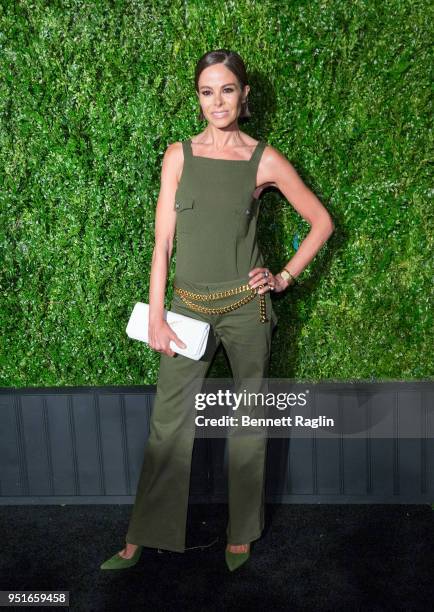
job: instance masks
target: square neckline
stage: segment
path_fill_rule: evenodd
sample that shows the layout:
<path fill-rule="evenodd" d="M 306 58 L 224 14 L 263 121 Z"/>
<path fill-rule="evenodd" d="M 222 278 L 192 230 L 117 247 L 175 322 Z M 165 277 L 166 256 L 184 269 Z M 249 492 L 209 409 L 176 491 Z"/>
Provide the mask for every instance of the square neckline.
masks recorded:
<path fill-rule="evenodd" d="M 231 159 L 217 158 L 202 156 L 193 155 L 192 144 L 191 138 L 187 140 L 189 146 L 191 158 L 196 159 L 202 159 L 214 161 L 235 162 L 250 163 L 254 157 L 258 148 L 261 144 L 261 140 L 259 140 L 251 156 L 248 160 L 238 159 Z"/>

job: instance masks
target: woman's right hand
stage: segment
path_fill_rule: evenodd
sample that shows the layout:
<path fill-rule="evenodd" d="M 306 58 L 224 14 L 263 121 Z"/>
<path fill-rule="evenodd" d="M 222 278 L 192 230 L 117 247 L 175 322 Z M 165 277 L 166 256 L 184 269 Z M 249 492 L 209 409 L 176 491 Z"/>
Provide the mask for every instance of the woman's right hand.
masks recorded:
<path fill-rule="evenodd" d="M 162 319 L 161 321 L 151 323 L 149 321 L 148 334 L 148 343 L 151 348 L 157 351 L 173 357 L 176 353 L 171 349 L 169 344 L 172 339 L 179 348 L 186 348 L 187 346 L 177 335 L 168 324 L 166 320 Z"/>

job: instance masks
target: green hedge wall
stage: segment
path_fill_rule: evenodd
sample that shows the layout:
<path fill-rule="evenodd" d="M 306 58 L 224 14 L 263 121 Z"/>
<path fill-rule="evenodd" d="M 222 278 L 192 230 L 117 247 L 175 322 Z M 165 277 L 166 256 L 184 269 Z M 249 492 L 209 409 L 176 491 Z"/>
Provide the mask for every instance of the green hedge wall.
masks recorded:
<path fill-rule="evenodd" d="M 199 122 L 193 77 L 195 63 L 205 51 L 223 47 L 235 49 L 245 60 L 250 75 L 252 120 L 239 126 L 254 137 L 264 139 L 283 153 L 328 209 L 337 229 L 302 275 L 298 286 L 271 298 L 280 321 L 274 335 L 270 376 L 308 380 L 427 379 L 433 375 L 432 293 L 433 247 L 430 166 L 432 142 L 430 82 L 433 3 L 407 0 L 252 2 L 188 1 L 35 1 L 1 2 L 0 24 L 1 216 L 1 330 L 0 380 L 3 387 L 156 384 L 160 354 L 125 336 L 126 323 L 135 301 L 148 301 L 149 277 L 162 157 L 168 144 L 198 134 L 206 124 Z M 268 266 L 277 273 L 310 229 L 279 191 L 270 190 L 262 196 L 259 238 Z M 224 351 L 219 351 L 209 376 L 231 376 Z M 175 259 L 169 277 L 166 307 L 170 305 Z"/>

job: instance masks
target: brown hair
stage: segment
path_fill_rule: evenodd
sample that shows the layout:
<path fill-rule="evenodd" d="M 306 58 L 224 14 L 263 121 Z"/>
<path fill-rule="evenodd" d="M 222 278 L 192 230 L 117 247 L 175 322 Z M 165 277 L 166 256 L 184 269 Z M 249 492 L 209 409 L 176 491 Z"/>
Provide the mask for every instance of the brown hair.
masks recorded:
<path fill-rule="evenodd" d="M 246 68 L 241 56 L 236 52 L 225 49 L 219 49 L 205 53 L 197 62 L 195 70 L 195 88 L 198 93 L 198 83 L 201 72 L 206 68 L 217 63 L 222 63 L 235 74 L 242 90 L 248 83 Z M 241 111 L 239 117 L 240 119 L 247 118 L 251 116 L 246 98 L 246 103 L 241 102 Z M 201 108 L 198 116 L 199 120 L 203 120 L 204 116 Z"/>

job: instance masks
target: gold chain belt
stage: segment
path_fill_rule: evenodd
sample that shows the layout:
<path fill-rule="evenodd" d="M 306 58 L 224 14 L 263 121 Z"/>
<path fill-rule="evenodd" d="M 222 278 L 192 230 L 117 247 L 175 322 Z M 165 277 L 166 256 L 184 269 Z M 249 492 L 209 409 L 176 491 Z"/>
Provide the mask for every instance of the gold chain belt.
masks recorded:
<path fill-rule="evenodd" d="M 261 285 L 257 288 L 252 288 L 247 284 L 228 290 L 206 294 L 196 293 L 174 286 L 174 290 L 189 307 L 196 311 L 208 314 L 223 314 L 232 311 L 249 302 L 257 295 L 257 289 L 264 287 Z M 250 293 L 248 295 L 229 305 L 221 307 L 212 308 L 195 304 L 188 299 L 189 298 L 199 301 L 217 300 L 222 298 L 241 293 L 247 291 Z M 259 311 L 261 324 L 268 322 L 266 315 L 266 308 L 265 293 L 258 294 L 260 298 L 259 305 Z"/>

